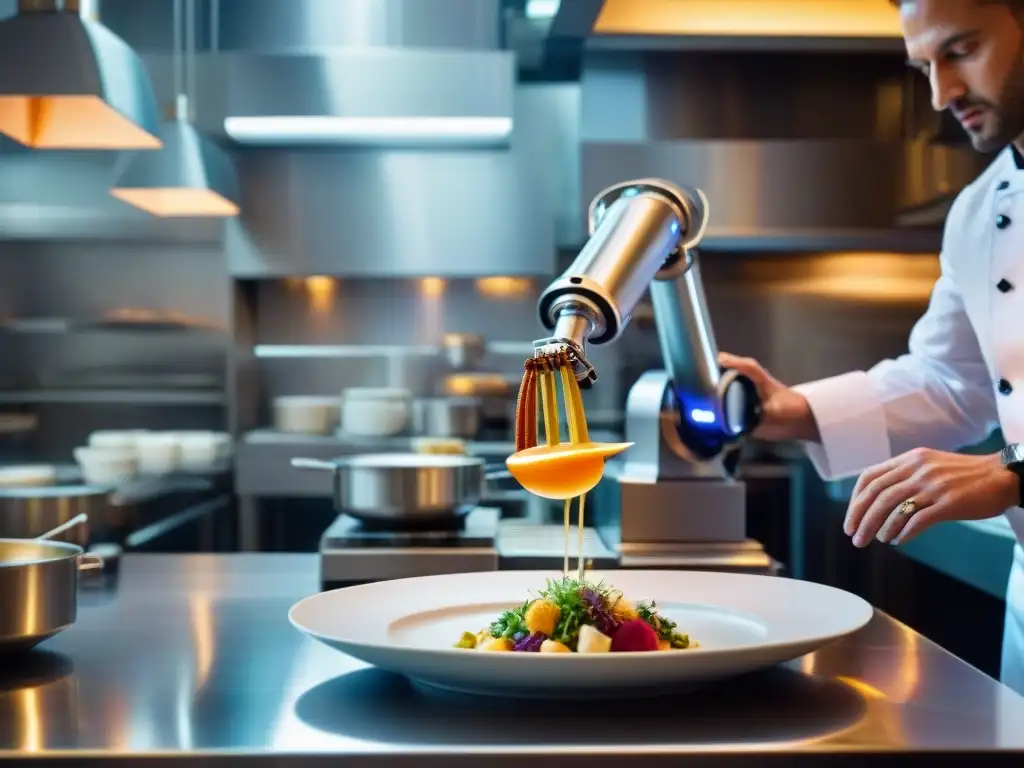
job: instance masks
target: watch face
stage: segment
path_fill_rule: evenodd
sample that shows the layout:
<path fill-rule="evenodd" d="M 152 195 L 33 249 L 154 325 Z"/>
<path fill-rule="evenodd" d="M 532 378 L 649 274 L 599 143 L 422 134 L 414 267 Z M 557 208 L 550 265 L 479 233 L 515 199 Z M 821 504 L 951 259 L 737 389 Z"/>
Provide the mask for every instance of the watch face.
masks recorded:
<path fill-rule="evenodd" d="M 1001 460 L 1004 465 L 1010 465 L 1024 463 L 1024 444 L 1018 443 L 1014 443 L 1006 446 L 1001 453 Z"/>

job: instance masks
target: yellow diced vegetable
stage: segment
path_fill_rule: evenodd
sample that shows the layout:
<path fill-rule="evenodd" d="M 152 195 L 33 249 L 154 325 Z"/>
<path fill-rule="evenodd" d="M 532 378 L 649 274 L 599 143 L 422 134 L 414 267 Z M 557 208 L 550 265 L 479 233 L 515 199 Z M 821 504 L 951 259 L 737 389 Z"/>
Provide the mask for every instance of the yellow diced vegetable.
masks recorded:
<path fill-rule="evenodd" d="M 514 650 L 514 644 L 509 640 L 505 638 L 492 638 L 479 646 L 479 650 L 487 652 L 506 652 Z"/>
<path fill-rule="evenodd" d="M 461 638 L 455 645 L 456 648 L 471 649 L 475 648 L 477 645 L 477 635 L 470 632 L 463 632 Z"/>
<path fill-rule="evenodd" d="M 571 653 L 570 649 L 560 642 L 552 640 L 546 640 L 541 644 L 540 653 Z"/>
<path fill-rule="evenodd" d="M 541 634 L 549 636 L 553 634 L 560 615 L 560 610 L 557 605 L 550 600 L 542 599 L 532 602 L 524 614 L 524 620 L 527 628 L 531 634 Z"/>
<path fill-rule="evenodd" d="M 611 638 L 601 632 L 592 626 L 588 625 L 583 625 L 580 629 L 577 648 L 578 653 L 603 653 L 610 652 L 612 642 Z"/>
<path fill-rule="evenodd" d="M 671 643 L 668 640 L 660 639 L 658 643 L 658 651 L 667 651 L 672 649 Z"/>

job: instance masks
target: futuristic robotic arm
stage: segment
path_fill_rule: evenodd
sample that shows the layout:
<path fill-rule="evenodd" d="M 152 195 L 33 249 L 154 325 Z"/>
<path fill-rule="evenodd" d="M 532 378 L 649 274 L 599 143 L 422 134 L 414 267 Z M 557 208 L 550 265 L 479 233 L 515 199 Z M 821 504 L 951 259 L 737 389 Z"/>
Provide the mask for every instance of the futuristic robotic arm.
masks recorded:
<path fill-rule="evenodd" d="M 687 190 L 660 179 L 642 179 L 621 183 L 601 192 L 591 203 L 589 214 L 590 239 L 568 270 L 547 288 L 539 300 L 540 322 L 552 335 L 533 343 L 537 354 L 568 347 L 575 360 L 575 374 L 583 387 L 597 380 L 597 372 L 587 358 L 587 346 L 611 343 L 620 338 L 643 294 L 649 289 L 665 371 L 645 373 L 629 393 L 626 439 L 635 440 L 643 453 L 642 441 L 654 436 L 659 453 L 664 446 L 690 466 L 683 474 L 693 476 L 693 465 L 715 464 L 711 476 L 721 476 L 719 458 L 758 426 L 761 405 L 752 381 L 734 371 L 719 368 L 718 352 L 707 309 L 696 250 L 708 222 L 708 202 L 700 190 Z M 664 457 L 648 456 L 665 472 Z"/>

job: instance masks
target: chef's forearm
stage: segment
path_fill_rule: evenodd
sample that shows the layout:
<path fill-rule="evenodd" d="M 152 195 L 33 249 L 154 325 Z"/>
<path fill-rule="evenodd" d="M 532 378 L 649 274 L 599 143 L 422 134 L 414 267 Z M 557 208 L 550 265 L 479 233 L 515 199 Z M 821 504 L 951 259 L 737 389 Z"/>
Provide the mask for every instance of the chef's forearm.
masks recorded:
<path fill-rule="evenodd" d="M 821 432 L 815 415 L 807 398 L 802 394 L 794 393 L 797 399 L 795 404 L 793 417 L 791 422 L 792 434 L 790 439 L 797 440 L 808 443 L 821 444 Z"/>
<path fill-rule="evenodd" d="M 822 478 L 834 480 L 857 474 L 865 468 L 889 459 L 892 455 L 887 428 L 885 411 L 866 372 L 857 371 L 800 385 L 791 389 L 803 399 L 799 417 L 795 421 L 809 456 Z"/>

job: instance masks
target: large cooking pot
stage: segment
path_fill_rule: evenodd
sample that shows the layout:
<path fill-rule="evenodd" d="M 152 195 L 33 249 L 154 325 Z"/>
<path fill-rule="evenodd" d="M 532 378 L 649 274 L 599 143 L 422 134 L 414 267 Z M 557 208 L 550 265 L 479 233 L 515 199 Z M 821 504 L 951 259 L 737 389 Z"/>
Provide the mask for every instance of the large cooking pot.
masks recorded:
<path fill-rule="evenodd" d="M 99 522 L 116 523 L 111 514 L 117 509 L 110 504 L 111 489 L 80 484 L 31 487 L 0 488 L 0 537 L 12 539 L 30 539 L 64 524 L 81 514 L 86 514 L 91 522 L 72 527 L 59 535 L 59 540 L 85 547 L 89 543 L 91 533 Z"/>
<path fill-rule="evenodd" d="M 92 542 L 122 540 L 138 522 L 140 505 L 165 494 L 181 492 L 203 492 L 211 487 L 209 480 L 198 478 L 157 478 L 136 480 L 119 488 L 81 483 L 81 472 L 75 467 L 58 466 L 54 485 L 45 485 L 0 487 L 0 538 L 31 539 L 60 527 L 62 532 L 54 539 L 86 547 Z M 65 528 L 65 523 L 84 514 L 88 522 Z"/>
<path fill-rule="evenodd" d="M 103 562 L 99 557 L 86 554 L 81 547 L 67 542 L 24 539 L 0 539 L 0 622 L 0 653 L 12 653 L 27 650 L 72 625 L 77 620 L 77 601 L 80 571 L 102 570 Z"/>
<path fill-rule="evenodd" d="M 332 472 L 334 479 L 334 503 L 337 510 L 364 520 L 413 523 L 439 521 L 459 516 L 483 499 L 489 482 L 511 478 L 510 474 L 501 466 L 488 467 L 482 459 L 470 456 L 408 453 L 383 453 L 350 456 L 329 460 L 293 458 L 290 464 L 297 468 Z"/>

